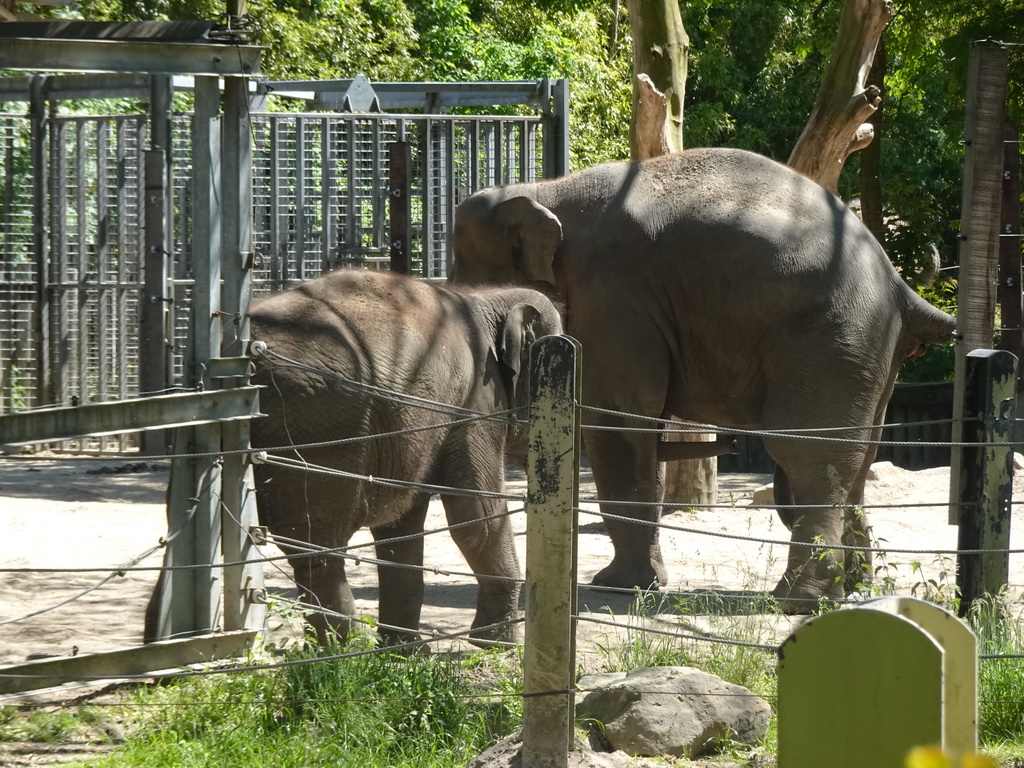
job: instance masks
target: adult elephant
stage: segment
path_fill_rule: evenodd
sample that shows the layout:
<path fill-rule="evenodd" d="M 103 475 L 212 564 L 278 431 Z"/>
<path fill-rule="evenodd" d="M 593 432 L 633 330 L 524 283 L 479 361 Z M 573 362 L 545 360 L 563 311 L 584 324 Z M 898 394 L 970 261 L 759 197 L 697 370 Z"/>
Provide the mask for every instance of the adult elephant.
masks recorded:
<path fill-rule="evenodd" d="M 319 635 L 348 633 L 355 607 L 342 556 L 308 555 L 301 542 L 328 548 L 345 548 L 356 529 L 370 528 L 380 560 L 419 567 L 423 561 L 423 529 L 431 491 L 364 480 L 360 475 L 494 493 L 503 491 L 503 453 L 510 421 L 506 411 L 524 403 L 529 346 L 535 338 L 562 332 L 558 311 L 544 295 L 524 288 L 456 291 L 389 273 L 342 269 L 257 302 L 251 310 L 251 338 L 267 346 L 255 359 L 254 383 L 265 385 L 260 406 L 267 416 L 252 423 L 252 445 L 299 459 L 292 468 L 268 463 L 255 466 L 256 496 L 260 519 L 281 540 L 305 599 L 332 613 L 308 615 Z M 454 539 L 479 581 L 472 636 L 480 641 L 513 640 L 520 572 L 505 501 L 489 496 L 440 493 L 445 510 Z M 378 565 L 380 634 L 393 643 L 416 639 L 424 592 L 422 570 Z M 358 439 L 315 447 L 291 447 L 343 438 Z M 303 463 L 353 475 L 306 471 Z M 494 418 L 477 418 L 476 414 L 502 414 Z"/>
<path fill-rule="evenodd" d="M 781 430 L 834 428 L 843 441 L 823 441 L 821 433 L 797 438 L 766 434 L 764 446 L 777 465 L 777 502 L 822 506 L 789 514 L 792 538 L 786 572 L 774 592 L 791 613 L 809 609 L 820 596 L 839 597 L 844 594 L 844 564 L 825 547 L 841 543 L 845 517 L 836 504 L 860 505 L 884 411 L 902 360 L 920 353 L 926 343 L 951 339 L 955 321 L 917 296 L 899 277 L 877 241 L 838 198 L 793 170 L 759 155 L 733 149 L 696 149 L 636 163 L 607 163 L 560 179 L 485 189 L 462 202 L 456 210 L 452 283 L 524 284 L 559 294 L 567 306 L 567 332 L 583 343 L 583 404 L 602 409 L 659 418 L 672 416 L 734 428 Z M 613 561 L 593 578 L 594 585 L 643 588 L 667 581 L 657 530 L 662 490 L 657 434 L 612 430 L 586 430 L 585 441 L 604 512 L 642 520 L 646 525 L 605 517 L 614 548 Z M 634 419 L 597 410 L 586 410 L 586 425 L 608 428 L 639 426 Z M 866 541 L 866 527 L 847 506 L 846 523 L 858 545 Z"/>

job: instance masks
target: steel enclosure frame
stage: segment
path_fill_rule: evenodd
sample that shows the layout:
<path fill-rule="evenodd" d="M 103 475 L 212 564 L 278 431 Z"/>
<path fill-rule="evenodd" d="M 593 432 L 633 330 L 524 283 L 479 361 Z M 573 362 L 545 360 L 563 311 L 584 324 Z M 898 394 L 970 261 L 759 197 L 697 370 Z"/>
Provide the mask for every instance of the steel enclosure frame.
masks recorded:
<path fill-rule="evenodd" d="M 0 79 L 0 99 L 30 102 L 30 112 L 0 115 L 0 320 L 0 414 L 41 406 L 110 401 L 160 390 L 160 383 L 140 376 L 143 360 L 165 349 L 170 361 L 163 388 L 187 384 L 183 355 L 194 302 L 192 158 L 192 117 L 176 113 L 158 133 L 168 152 L 166 293 L 147 295 L 144 277 L 161 262 L 145 252 L 145 154 L 155 119 L 159 125 L 170 109 L 154 97 L 163 89 L 170 104 L 169 77 L 107 74 Z M 411 146 L 410 240 L 414 275 L 445 276 L 454 207 L 476 189 L 497 183 L 541 178 L 564 165 L 556 139 L 567 131 L 552 98 L 544 110 L 516 95 L 537 113 L 524 115 L 252 112 L 254 220 L 251 252 L 253 293 L 258 296 L 343 265 L 387 269 L 390 261 L 387 219 L 389 145 L 403 137 Z M 154 101 L 150 113 L 123 115 L 65 115 L 59 106 L 65 100 L 105 93 Z M 138 331 L 143 300 L 162 304 L 162 340 L 140 342 Z M 83 451 L 121 451 L 136 444 L 133 436 L 78 441 L 63 447 Z M 568 93 L 563 81 L 538 81 L 531 93 Z M 499 89 L 477 98 L 502 104 L 512 98 Z M 530 88 L 512 83 L 513 95 Z"/>

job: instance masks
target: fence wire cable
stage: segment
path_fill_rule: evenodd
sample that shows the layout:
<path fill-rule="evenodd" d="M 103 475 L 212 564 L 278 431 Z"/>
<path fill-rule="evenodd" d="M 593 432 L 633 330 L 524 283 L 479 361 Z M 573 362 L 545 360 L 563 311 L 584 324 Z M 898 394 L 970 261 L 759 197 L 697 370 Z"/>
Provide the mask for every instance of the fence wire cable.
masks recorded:
<path fill-rule="evenodd" d="M 110 571 L 109 575 L 81 591 L 55 604 L 16 617 L 0 620 L 0 625 L 13 624 L 60 608 L 82 598 L 116 578 L 125 576 L 129 572 L 144 570 L 161 570 L 161 567 L 145 568 L 136 568 L 137 564 L 166 546 L 177 537 L 192 520 L 196 513 L 198 506 L 198 501 L 189 510 L 183 523 L 175 530 L 162 537 L 157 544 L 113 570 L 108 568 L 88 569 L 75 569 L 75 572 L 83 572 Z M 212 483 L 212 471 L 219 466 L 215 464 L 207 468 L 199 478 L 196 497 L 200 496 L 206 486 Z M 61 572 L 60 570 L 46 569 L 29 569 L 0 569 L 0 572 Z"/>
<path fill-rule="evenodd" d="M 286 457 L 268 455 L 264 463 L 331 476 L 358 480 L 372 484 L 408 490 L 421 491 L 446 495 L 496 499 L 510 501 L 525 501 L 525 494 L 511 494 L 482 490 L 473 490 L 415 482 L 389 478 L 382 478 L 354 473 L 322 466 Z"/>
<path fill-rule="evenodd" d="M 795 543 L 817 550 L 826 551 L 830 550 L 862 552 L 905 554 L 965 555 L 998 554 L 1023 554 L 1024 549 L 988 549 L 938 550 L 899 548 L 884 548 L 869 546 L 831 544 L 812 541 Z M 786 540 L 770 539 L 745 535 L 710 531 L 682 526 L 673 525 L 659 521 L 641 520 L 634 518 L 580 508 L 576 509 L 580 513 L 633 524 L 666 529 L 681 532 L 771 545 L 788 546 L 793 542 Z"/>
<path fill-rule="evenodd" d="M 758 430 L 726 427 L 704 423 L 671 420 L 671 423 L 686 428 L 682 429 L 660 427 L 652 428 L 612 426 L 583 424 L 580 429 L 594 431 L 609 431 L 625 433 L 690 434 L 730 434 L 760 437 L 772 437 L 836 443 L 848 443 L 858 445 L 886 445 L 904 447 L 985 447 L 993 444 L 982 442 L 957 442 L 903 441 L 877 440 L 821 436 L 815 433 L 828 432 L 832 433 L 859 430 L 869 430 L 908 426 L 912 423 L 839 427 L 799 428 L 780 430 Z M 579 404 L 580 411 L 614 416 L 635 421 L 647 421 L 661 425 L 669 421 L 662 417 L 651 417 Z M 995 444 L 1002 446 L 1024 446 L 1024 442 L 1009 441 Z M 919 423 L 925 425 L 929 424 L 950 423 L 954 420 L 933 420 Z M 965 418 L 964 423 L 974 420 Z"/>
<path fill-rule="evenodd" d="M 506 622 L 442 635 L 433 636 L 419 640 L 362 650 L 345 652 L 305 659 L 296 659 L 270 663 L 224 666 L 202 669 L 169 670 L 145 673 L 93 675 L 33 674 L 13 674 L 0 672 L 0 679 L 44 680 L 57 678 L 68 681 L 135 680 L 199 677 L 220 674 L 241 673 L 265 671 L 312 664 L 316 663 L 383 654 L 385 655 L 448 640 L 467 638 L 474 632 L 503 626 Z M 522 623 L 524 619 L 517 619 L 512 623 Z"/>
<path fill-rule="evenodd" d="M 367 616 L 345 614 L 314 604 L 307 603 L 300 600 L 293 600 L 282 597 L 277 601 L 306 611 L 316 612 L 330 618 L 335 618 L 364 625 L 371 628 L 430 635 L 429 639 L 422 642 L 434 642 L 458 636 L 444 634 L 435 629 L 404 627 L 382 623 Z M 469 632 L 478 632 L 501 628 L 525 622 L 524 618 L 508 619 L 483 626 L 470 628 Z M 488 643 L 508 649 L 517 647 L 516 643 L 496 640 L 487 640 Z M 387 650 L 395 646 L 383 646 L 382 650 Z"/>
<path fill-rule="evenodd" d="M 735 640 L 709 635 L 684 633 L 668 630 L 663 630 L 647 627 L 638 627 L 607 620 L 578 615 L 574 618 L 579 622 L 585 622 L 590 623 L 670 637 L 678 639 L 695 640 L 710 643 L 763 650 L 777 653 L 780 647 L 779 645 L 774 645 Z"/>
<path fill-rule="evenodd" d="M 357 392 L 365 392 L 389 402 L 416 407 L 421 409 L 450 415 L 467 416 L 487 420 L 509 421 L 508 417 L 502 419 L 499 415 L 486 413 L 418 397 L 390 389 L 352 380 L 335 373 L 299 362 L 275 352 L 268 347 L 263 355 L 273 359 L 278 366 L 297 369 L 320 376 L 339 385 L 339 388 Z"/>

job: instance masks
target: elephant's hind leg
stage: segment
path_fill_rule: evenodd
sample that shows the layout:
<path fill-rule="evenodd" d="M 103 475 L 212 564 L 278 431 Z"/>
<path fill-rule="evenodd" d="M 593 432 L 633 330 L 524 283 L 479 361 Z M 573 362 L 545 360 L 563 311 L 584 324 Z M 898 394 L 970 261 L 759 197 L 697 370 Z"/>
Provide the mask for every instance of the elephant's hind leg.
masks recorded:
<path fill-rule="evenodd" d="M 489 641 L 515 642 L 521 574 L 515 546 L 512 525 L 508 516 L 506 503 L 497 499 L 459 496 L 441 496 L 450 526 L 471 522 L 451 530 L 451 535 L 477 578 L 478 592 L 476 611 L 470 636 L 476 644 L 487 645 Z"/>
<path fill-rule="evenodd" d="M 392 524 L 372 528 L 371 532 L 376 542 L 377 559 L 413 567 L 402 567 L 378 565 L 379 601 L 379 633 L 386 643 L 399 644 L 418 640 L 421 611 L 424 597 L 423 557 L 424 547 L 423 529 L 430 498 L 428 494 L 416 494 L 408 512 Z"/>
<path fill-rule="evenodd" d="M 821 451 L 814 457 L 787 449 L 785 439 L 766 440 L 766 448 L 772 452 L 789 482 L 794 508 L 783 512 L 781 516 L 791 530 L 791 540 L 785 572 L 773 593 L 786 613 L 800 614 L 816 611 L 819 599 L 842 599 L 848 579 L 846 551 L 835 548 L 848 542 L 860 544 L 859 536 L 867 534 L 859 520 L 850 526 L 852 516 L 851 505 L 860 502 L 852 496 L 862 496 L 863 485 L 857 482 L 864 458 L 862 451 Z M 847 533 L 848 526 L 858 538 L 854 541 Z"/>

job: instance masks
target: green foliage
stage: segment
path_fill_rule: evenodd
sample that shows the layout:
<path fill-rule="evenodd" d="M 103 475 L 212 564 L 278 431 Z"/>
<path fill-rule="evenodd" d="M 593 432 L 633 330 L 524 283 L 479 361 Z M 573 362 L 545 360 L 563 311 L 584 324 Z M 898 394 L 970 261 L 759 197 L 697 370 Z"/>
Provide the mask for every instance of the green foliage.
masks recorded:
<path fill-rule="evenodd" d="M 125 709 L 132 722 L 125 745 L 93 766 L 249 766 L 261 764 L 290 768 L 321 766 L 352 768 L 381 765 L 398 767 L 445 768 L 464 765 L 484 748 L 518 727 L 520 717 L 498 697 L 478 695 L 460 662 L 446 655 L 402 657 L 382 652 L 308 663 L 315 656 L 338 653 L 341 649 L 334 645 L 286 654 L 287 665 L 272 671 L 190 678 L 162 687 L 140 690 Z"/>
<path fill-rule="evenodd" d="M 1024 658 L 988 658 L 979 660 L 979 737 L 982 745 L 993 745 L 1005 742 L 1020 742 L 1024 737 Z M 980 655 L 1001 656 L 1019 656 L 1024 654 L 1024 630 L 1019 609 L 1014 610 L 1005 592 L 997 596 L 987 596 L 972 603 L 967 621 L 978 638 Z"/>
<path fill-rule="evenodd" d="M 83 707 L 74 711 L 59 708 L 30 710 L 23 714 L 17 707 L 11 706 L 0 707 L 0 742 L 33 742 L 50 744 L 80 739 L 88 739 L 92 741 L 107 741 L 107 734 L 103 727 L 104 718 L 101 712 L 95 708 Z"/>

